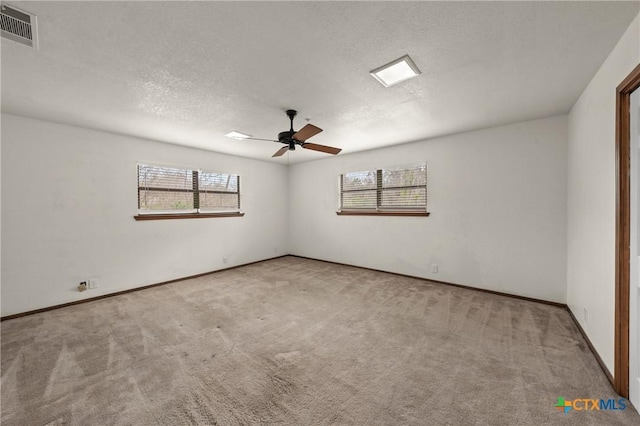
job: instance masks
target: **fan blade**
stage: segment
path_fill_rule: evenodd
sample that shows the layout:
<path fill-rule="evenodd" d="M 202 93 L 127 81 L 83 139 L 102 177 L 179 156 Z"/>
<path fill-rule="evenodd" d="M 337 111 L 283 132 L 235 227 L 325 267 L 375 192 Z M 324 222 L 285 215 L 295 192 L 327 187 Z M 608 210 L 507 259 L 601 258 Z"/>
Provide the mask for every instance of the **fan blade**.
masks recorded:
<path fill-rule="evenodd" d="M 258 138 L 250 137 L 242 138 L 243 139 L 256 140 L 267 141 L 274 142 L 278 142 L 280 141 L 269 139 Z"/>
<path fill-rule="evenodd" d="M 277 157 L 282 156 L 285 152 L 289 150 L 289 148 L 288 146 L 284 146 L 275 153 L 272 157 Z"/>
<path fill-rule="evenodd" d="M 306 143 L 301 146 L 304 148 L 327 153 L 335 155 L 339 153 L 343 149 L 339 148 L 336 148 L 328 146 L 310 143 Z"/>
<path fill-rule="evenodd" d="M 302 142 L 319 133 L 323 130 L 311 124 L 304 125 L 305 126 L 292 136 L 292 138 Z"/>

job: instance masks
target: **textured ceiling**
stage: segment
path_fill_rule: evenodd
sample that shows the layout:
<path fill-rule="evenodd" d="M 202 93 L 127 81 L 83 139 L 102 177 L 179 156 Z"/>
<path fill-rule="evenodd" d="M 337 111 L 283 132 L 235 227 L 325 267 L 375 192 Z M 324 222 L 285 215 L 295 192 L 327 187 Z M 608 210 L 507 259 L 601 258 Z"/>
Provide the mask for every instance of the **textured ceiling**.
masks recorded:
<path fill-rule="evenodd" d="M 281 163 L 319 159 L 329 155 L 301 149 L 275 160 L 269 157 L 282 145 L 263 141 L 238 141 L 222 136 L 234 129 L 261 138 L 275 138 L 278 132 L 289 129 L 284 109 L 298 109 L 297 129 L 309 121 L 325 130 L 312 139 L 313 143 L 342 147 L 348 153 L 523 120 L 567 113 L 638 11 L 639 2 L 107 2 L 9 2 L 39 17 L 39 51 L 2 39 L 2 110 L 6 112 Z M 389 88 L 382 87 L 367 71 L 408 53 L 422 71 L 422 76 Z"/>

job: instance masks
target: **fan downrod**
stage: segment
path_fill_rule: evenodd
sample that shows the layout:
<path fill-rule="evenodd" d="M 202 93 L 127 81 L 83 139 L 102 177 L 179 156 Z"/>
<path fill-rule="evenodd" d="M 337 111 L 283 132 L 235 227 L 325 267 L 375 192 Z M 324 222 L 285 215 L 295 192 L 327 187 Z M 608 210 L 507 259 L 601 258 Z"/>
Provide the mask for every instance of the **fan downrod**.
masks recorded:
<path fill-rule="evenodd" d="M 297 115 L 297 111 L 295 110 L 291 110 L 291 109 L 286 111 L 287 116 L 290 118 L 291 124 L 291 131 L 293 131 L 293 125 L 292 125 L 294 117 Z"/>
<path fill-rule="evenodd" d="M 293 136 L 296 132 L 293 129 L 293 118 L 297 115 L 297 111 L 291 109 L 286 111 L 286 113 L 289 118 L 291 123 L 290 130 L 279 133 L 278 140 L 282 143 L 289 145 L 289 150 L 295 150 L 295 141 L 293 140 Z"/>

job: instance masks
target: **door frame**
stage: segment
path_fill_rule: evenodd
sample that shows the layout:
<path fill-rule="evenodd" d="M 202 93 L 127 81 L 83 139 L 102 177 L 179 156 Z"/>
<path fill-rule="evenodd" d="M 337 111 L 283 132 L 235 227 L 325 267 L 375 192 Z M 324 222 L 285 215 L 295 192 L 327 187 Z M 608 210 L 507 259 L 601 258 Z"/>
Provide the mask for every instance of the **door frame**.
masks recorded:
<path fill-rule="evenodd" d="M 629 318 L 630 296 L 630 150 L 631 137 L 630 132 L 630 106 L 631 94 L 640 87 L 640 63 L 620 84 L 616 90 L 616 231 L 615 254 L 615 324 L 614 371 L 613 386 L 617 393 L 625 398 L 629 398 Z"/>

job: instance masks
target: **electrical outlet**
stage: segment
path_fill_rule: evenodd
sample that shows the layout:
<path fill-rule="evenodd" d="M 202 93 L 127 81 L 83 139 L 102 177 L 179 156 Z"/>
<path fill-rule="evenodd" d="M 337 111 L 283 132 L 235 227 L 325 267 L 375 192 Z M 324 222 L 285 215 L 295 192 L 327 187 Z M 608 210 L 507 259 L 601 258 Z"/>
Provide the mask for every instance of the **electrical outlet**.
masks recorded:
<path fill-rule="evenodd" d="M 432 264 L 431 267 L 431 272 L 434 273 L 438 273 L 438 264 Z"/>
<path fill-rule="evenodd" d="M 89 279 L 88 282 L 88 289 L 94 289 L 98 287 L 98 280 L 96 279 Z"/>
<path fill-rule="evenodd" d="M 78 291 L 82 292 L 86 290 L 87 290 L 87 282 L 85 281 L 81 281 L 78 286 Z"/>
<path fill-rule="evenodd" d="M 227 264 L 228 262 L 228 258 L 225 256 L 224 255 L 222 259 L 224 264 Z"/>
<path fill-rule="evenodd" d="M 588 310 L 587 308 L 583 308 L 583 317 L 585 322 L 588 322 Z"/>

